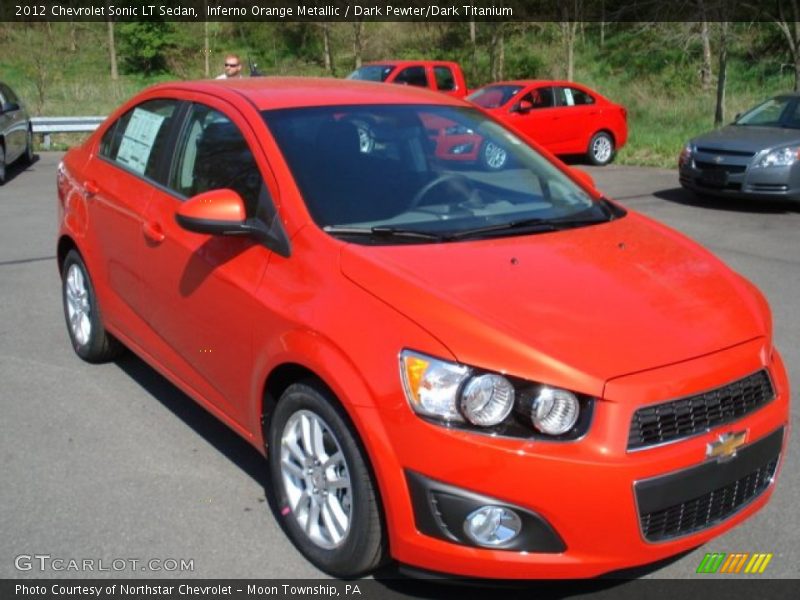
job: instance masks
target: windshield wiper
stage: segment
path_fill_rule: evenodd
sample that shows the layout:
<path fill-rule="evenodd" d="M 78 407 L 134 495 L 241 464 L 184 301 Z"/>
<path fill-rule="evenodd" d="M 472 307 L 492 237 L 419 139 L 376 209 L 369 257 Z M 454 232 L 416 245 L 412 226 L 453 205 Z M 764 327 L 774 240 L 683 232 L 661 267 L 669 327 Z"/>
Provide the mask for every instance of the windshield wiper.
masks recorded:
<path fill-rule="evenodd" d="M 401 228 L 389 226 L 377 226 L 370 228 L 344 227 L 327 226 L 322 229 L 328 233 L 339 235 L 353 235 L 377 237 L 414 239 L 440 241 L 450 240 L 450 236 L 434 232 L 405 228 Z"/>
<path fill-rule="evenodd" d="M 550 219 L 540 218 L 530 218 L 485 226 L 461 231 L 451 234 L 450 239 L 462 239 L 507 232 L 526 233 L 538 233 L 549 232 L 607 222 L 610 219 L 602 218 L 583 219 L 567 218 Z"/>

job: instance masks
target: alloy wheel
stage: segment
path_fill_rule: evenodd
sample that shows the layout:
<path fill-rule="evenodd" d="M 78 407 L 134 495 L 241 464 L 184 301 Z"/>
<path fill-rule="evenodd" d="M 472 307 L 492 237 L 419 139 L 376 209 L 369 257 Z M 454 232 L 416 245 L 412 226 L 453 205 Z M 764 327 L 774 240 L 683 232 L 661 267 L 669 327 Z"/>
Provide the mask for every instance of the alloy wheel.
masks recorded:
<path fill-rule="evenodd" d="M 329 425 L 317 414 L 308 410 L 299 410 L 288 419 L 281 435 L 280 470 L 289 506 L 299 527 L 316 546 L 325 549 L 332 549 L 342 545 L 351 527 L 353 496 L 348 466 L 340 444 Z"/>

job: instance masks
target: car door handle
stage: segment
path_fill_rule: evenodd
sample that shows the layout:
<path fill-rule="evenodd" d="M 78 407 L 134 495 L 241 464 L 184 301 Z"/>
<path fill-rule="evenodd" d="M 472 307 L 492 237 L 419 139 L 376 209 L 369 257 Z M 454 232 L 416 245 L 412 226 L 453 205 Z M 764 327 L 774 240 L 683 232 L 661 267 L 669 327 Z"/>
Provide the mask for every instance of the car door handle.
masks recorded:
<path fill-rule="evenodd" d="M 93 180 L 86 180 L 83 184 L 86 196 L 90 197 L 94 196 L 100 192 L 100 189 L 97 183 Z"/>
<path fill-rule="evenodd" d="M 144 236 L 149 240 L 155 243 L 160 243 L 164 241 L 165 235 L 162 228 L 159 223 L 153 221 L 149 221 L 144 223 L 142 228 Z"/>

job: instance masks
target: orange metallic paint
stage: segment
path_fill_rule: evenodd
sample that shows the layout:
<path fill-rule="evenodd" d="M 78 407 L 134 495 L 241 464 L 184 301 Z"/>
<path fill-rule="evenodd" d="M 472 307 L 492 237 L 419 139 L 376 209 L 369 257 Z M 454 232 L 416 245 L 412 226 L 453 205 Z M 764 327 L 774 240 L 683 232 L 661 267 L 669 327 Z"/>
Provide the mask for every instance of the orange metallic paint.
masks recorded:
<path fill-rule="evenodd" d="M 689 536 L 657 544 L 644 542 L 639 531 L 632 486 L 636 480 L 702 464 L 706 444 L 730 429 L 747 429 L 749 442 L 788 426 L 789 390 L 785 370 L 772 344 L 769 310 L 761 294 L 712 255 L 676 232 L 632 212 L 622 219 L 593 227 L 535 235 L 444 244 L 369 246 L 347 244 L 324 233 L 311 220 L 289 170 L 258 110 L 295 106 L 383 103 L 464 104 L 451 98 L 405 87 L 322 80 L 253 78 L 227 82 L 170 83 L 147 90 L 121 108 L 82 145 L 66 154 L 58 193 L 64 200 L 59 235 L 71 239 L 85 258 L 108 329 L 185 392 L 265 453 L 261 423 L 266 381 L 281 365 L 297 364 L 312 372 L 338 396 L 361 440 L 377 481 L 393 558 L 424 569 L 481 577 L 585 577 L 658 560 L 695 547 L 745 520 L 768 501 L 771 489 L 725 522 Z M 173 216 L 192 205 L 96 156 L 99 139 L 118 116 L 142 100 L 165 96 L 206 103 L 226 113 L 245 134 L 292 246 L 287 259 L 248 238 L 203 236 L 179 228 Z M 398 354 L 403 348 L 573 389 L 597 397 L 592 424 L 584 439 L 566 443 L 499 438 L 432 425 L 411 412 L 400 385 Z M 417 531 L 403 469 L 534 510 L 548 520 L 568 545 L 562 554 L 531 554 L 472 548 L 427 537 Z M 738 422 L 658 448 L 626 452 L 630 416 L 636 408 L 717 386 L 767 367 L 777 390 L 777 399 Z M 158 222 L 166 238 L 160 243 L 146 238 L 141 230 L 144 222 Z M 91 174 L 101 191 L 82 201 L 81 183 Z"/>
<path fill-rule="evenodd" d="M 175 213 L 187 218 L 241 223 L 246 217 L 244 203 L 237 193 L 232 190 L 220 189 L 206 192 L 193 197 L 180 205 Z"/>

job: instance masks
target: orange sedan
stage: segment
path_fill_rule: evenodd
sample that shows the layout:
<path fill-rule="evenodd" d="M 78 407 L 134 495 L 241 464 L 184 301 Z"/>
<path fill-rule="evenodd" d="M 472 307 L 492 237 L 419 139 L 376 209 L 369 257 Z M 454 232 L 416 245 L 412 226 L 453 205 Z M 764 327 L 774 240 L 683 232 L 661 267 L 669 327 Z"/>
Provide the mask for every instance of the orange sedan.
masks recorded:
<path fill-rule="evenodd" d="M 773 342 L 770 310 L 758 289 L 686 237 L 603 197 L 585 175 L 541 154 L 510 130 L 464 101 L 417 89 L 332 80 L 259 78 L 162 84 L 144 91 L 116 111 L 85 143 L 67 153 L 58 171 L 58 255 L 67 330 L 77 355 L 90 362 L 109 360 L 128 347 L 263 453 L 283 528 L 302 553 L 319 568 L 340 578 L 363 575 L 390 559 L 420 569 L 477 577 L 526 578 L 588 577 L 681 554 L 732 528 L 764 507 L 772 493 L 788 436 L 789 390 L 785 370 Z M 438 157 L 429 124 L 444 120 L 508 149 L 514 166 L 500 171 Z"/>

